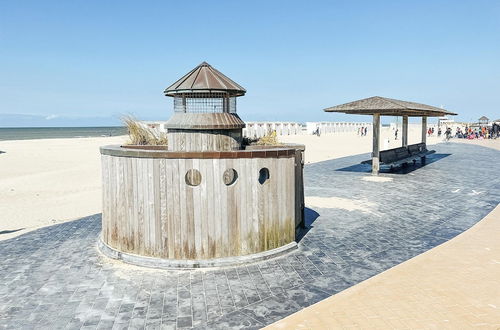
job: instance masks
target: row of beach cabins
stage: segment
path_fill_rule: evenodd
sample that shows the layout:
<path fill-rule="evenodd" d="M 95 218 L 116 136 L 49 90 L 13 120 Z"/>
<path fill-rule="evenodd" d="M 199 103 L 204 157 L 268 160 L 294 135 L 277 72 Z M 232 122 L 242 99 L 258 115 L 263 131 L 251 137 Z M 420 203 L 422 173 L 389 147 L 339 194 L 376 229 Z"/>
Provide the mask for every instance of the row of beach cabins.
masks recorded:
<path fill-rule="evenodd" d="M 250 138 L 259 138 L 275 131 L 277 135 L 295 135 L 316 134 L 319 128 L 320 134 L 357 132 L 361 127 L 371 127 L 372 123 L 358 122 L 307 122 L 304 124 L 296 122 L 245 122 L 246 126 L 243 130 L 243 136 Z M 166 122 L 153 122 L 143 121 L 141 122 L 149 127 L 164 133 L 167 131 L 165 127 Z"/>

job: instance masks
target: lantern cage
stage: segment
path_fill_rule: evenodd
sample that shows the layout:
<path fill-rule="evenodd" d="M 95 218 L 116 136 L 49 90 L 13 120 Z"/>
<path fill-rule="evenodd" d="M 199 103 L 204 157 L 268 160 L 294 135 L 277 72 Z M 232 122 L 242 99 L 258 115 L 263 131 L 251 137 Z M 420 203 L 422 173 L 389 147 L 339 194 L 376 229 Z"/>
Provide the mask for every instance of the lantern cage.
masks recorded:
<path fill-rule="evenodd" d="M 236 96 L 233 96 L 228 93 L 220 92 L 200 92 L 196 93 L 185 93 L 174 95 L 174 112 L 181 113 L 236 113 Z"/>

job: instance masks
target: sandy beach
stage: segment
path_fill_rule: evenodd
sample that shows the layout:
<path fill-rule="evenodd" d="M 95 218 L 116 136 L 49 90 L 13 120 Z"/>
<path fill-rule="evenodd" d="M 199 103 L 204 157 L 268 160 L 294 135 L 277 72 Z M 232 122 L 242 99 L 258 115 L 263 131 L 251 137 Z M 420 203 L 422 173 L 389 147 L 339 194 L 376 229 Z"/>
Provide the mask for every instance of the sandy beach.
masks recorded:
<path fill-rule="evenodd" d="M 1 141 L 0 145 L 0 212 L 0 240 L 11 238 L 37 228 L 75 219 L 85 216 L 101 212 L 101 175 L 99 147 L 102 145 L 123 143 L 127 137 L 114 137 L 80 138 Z"/>
<path fill-rule="evenodd" d="M 101 212 L 101 174 L 99 146 L 124 143 L 128 137 L 120 137 L 110 137 L 5 141 L 0 142 L 0 162 L 2 170 L 0 174 L 0 240 L 8 239 L 41 227 L 76 219 Z M 296 135 L 279 137 L 282 142 L 306 144 L 306 163 L 310 163 L 358 154 L 371 152 L 372 140 L 370 131 L 367 136 L 361 137 L 351 133 L 326 134 L 319 137 L 311 135 Z M 390 137 L 390 143 L 384 147 L 394 148 L 400 145 L 401 140 L 395 141 L 390 130 L 382 129 L 382 141 Z M 459 141 L 465 143 L 471 143 L 499 148 L 500 140 L 493 141 Z M 420 141 L 420 130 L 410 128 L 409 143 L 416 143 Z M 442 141 L 436 137 L 430 137 L 427 141 L 429 145 Z M 341 202 L 335 201 L 336 206 Z"/>

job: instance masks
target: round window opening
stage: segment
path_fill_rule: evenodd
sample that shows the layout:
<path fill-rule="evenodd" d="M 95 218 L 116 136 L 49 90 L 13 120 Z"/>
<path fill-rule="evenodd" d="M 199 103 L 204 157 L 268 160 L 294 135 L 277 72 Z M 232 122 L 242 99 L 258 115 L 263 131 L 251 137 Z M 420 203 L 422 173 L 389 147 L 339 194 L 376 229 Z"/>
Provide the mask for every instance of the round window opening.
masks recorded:
<path fill-rule="evenodd" d="M 187 185 L 192 186 L 198 186 L 201 182 L 201 178 L 202 180 L 201 174 L 198 170 L 194 169 L 189 169 L 191 170 L 188 170 L 185 176 L 185 181 Z"/>
<path fill-rule="evenodd" d="M 229 186 L 235 183 L 238 178 L 238 174 L 237 171 L 232 168 L 228 168 L 230 169 L 225 170 L 223 174 L 223 181 L 226 186 Z"/>
<path fill-rule="evenodd" d="M 266 168 L 262 168 L 259 172 L 259 176 L 258 180 L 260 184 L 264 184 L 270 177 L 269 170 Z"/>

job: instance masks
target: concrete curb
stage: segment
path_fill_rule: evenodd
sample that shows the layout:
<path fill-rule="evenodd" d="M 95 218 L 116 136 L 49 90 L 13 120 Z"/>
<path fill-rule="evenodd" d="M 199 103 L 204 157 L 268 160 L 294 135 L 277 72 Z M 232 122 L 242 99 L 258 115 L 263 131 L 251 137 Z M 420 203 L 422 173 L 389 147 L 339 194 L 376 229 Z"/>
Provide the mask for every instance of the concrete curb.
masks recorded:
<path fill-rule="evenodd" d="M 234 257 L 210 259 L 206 260 L 189 260 L 167 259 L 143 256 L 122 252 L 115 249 L 106 244 L 99 238 L 97 245 L 98 249 L 106 256 L 113 259 L 120 260 L 126 263 L 145 267 L 163 269 L 189 269 L 200 268 L 221 267 L 234 266 L 261 261 L 281 256 L 298 248 L 298 244 L 294 241 L 281 247 L 255 254 Z"/>

